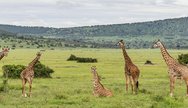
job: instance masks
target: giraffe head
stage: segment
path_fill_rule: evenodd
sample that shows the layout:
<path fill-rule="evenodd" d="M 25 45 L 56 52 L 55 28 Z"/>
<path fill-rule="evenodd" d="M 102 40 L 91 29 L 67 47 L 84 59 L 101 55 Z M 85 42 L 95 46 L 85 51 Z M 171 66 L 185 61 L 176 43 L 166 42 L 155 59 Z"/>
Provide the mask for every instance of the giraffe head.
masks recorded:
<path fill-rule="evenodd" d="M 91 69 L 91 71 L 94 75 L 94 79 L 97 79 L 99 82 L 101 80 L 100 76 L 98 76 L 96 69 L 97 69 L 96 66 L 92 66 Z"/>
<path fill-rule="evenodd" d="M 121 47 L 119 48 L 123 48 L 125 44 L 123 41 L 124 40 L 120 40 L 117 45 L 118 45 Z"/>
<path fill-rule="evenodd" d="M 94 73 L 95 73 L 97 68 L 95 67 L 97 66 L 92 66 L 91 68 L 91 72 Z"/>
<path fill-rule="evenodd" d="M 37 52 L 36 56 L 37 55 L 39 57 L 42 55 L 41 52 Z"/>
<path fill-rule="evenodd" d="M 162 44 L 160 40 L 159 39 L 154 43 L 153 47 L 156 48 L 160 48 L 158 47 L 162 46 Z"/>
<path fill-rule="evenodd" d="M 5 55 L 3 56 L 7 56 L 10 49 L 11 48 L 2 48 L 2 53 Z"/>

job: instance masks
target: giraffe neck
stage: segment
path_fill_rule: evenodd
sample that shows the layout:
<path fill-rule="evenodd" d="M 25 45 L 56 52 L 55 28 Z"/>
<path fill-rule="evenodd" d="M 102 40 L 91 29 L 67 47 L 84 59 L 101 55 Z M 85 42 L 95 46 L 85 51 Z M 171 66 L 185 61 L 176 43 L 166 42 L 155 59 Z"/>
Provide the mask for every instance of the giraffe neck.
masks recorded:
<path fill-rule="evenodd" d="M 124 58 L 126 64 L 132 64 L 132 62 L 125 49 L 125 47 L 123 47 L 122 50 Z"/>
<path fill-rule="evenodd" d="M 4 57 L 4 53 L 2 52 L 0 52 L 0 60 Z"/>
<path fill-rule="evenodd" d="M 163 57 L 167 65 L 170 65 L 170 62 L 174 60 L 170 55 L 163 44 L 162 45 L 161 47 L 160 45 L 160 49 Z"/>
<path fill-rule="evenodd" d="M 29 63 L 30 68 L 31 67 L 35 67 L 34 66 L 38 61 L 40 58 L 38 55 L 33 61 Z"/>
<path fill-rule="evenodd" d="M 99 78 L 98 73 L 96 71 L 92 74 L 94 74 L 93 78 L 95 83 L 98 83 L 100 79 Z"/>
<path fill-rule="evenodd" d="M 94 75 L 93 81 L 94 79 L 93 84 L 94 82 L 94 88 L 95 90 L 101 88 L 101 87 L 104 88 L 102 84 L 100 83 L 100 79 L 97 72 L 95 70 Z"/>

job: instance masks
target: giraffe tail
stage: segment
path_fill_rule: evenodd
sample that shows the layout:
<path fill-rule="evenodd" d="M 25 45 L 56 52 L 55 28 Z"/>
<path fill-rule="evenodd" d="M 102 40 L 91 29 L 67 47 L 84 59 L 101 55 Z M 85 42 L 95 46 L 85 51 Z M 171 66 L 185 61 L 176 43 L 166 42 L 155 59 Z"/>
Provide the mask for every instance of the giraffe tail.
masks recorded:
<path fill-rule="evenodd" d="M 139 87 L 139 82 L 137 80 L 136 85 L 137 90 Z"/>

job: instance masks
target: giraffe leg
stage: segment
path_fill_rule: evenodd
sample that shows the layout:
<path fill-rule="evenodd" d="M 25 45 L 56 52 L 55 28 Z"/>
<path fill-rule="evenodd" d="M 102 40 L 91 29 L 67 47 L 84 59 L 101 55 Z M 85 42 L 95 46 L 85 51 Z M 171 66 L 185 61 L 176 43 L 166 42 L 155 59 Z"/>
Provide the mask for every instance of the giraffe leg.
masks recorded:
<path fill-rule="evenodd" d="M 126 83 L 125 81 L 126 92 L 128 92 L 129 79 L 129 78 L 125 72 Z"/>
<path fill-rule="evenodd" d="M 134 94 L 134 84 L 133 77 L 131 76 L 129 76 L 130 81 L 131 85 L 131 89 L 133 94 Z"/>
<path fill-rule="evenodd" d="M 29 97 L 31 97 L 31 93 L 32 85 L 32 80 L 30 79 L 28 80 L 29 84 Z"/>
<path fill-rule="evenodd" d="M 126 78 L 126 90 L 128 93 L 128 88 L 130 81 L 129 77 L 127 75 Z"/>
<path fill-rule="evenodd" d="M 137 90 L 138 90 L 136 83 L 137 85 L 137 80 L 136 82 L 135 78 L 133 78 L 133 81 L 134 93 L 137 94 Z"/>
<path fill-rule="evenodd" d="M 186 95 L 188 98 L 188 80 L 186 80 L 187 91 Z"/>
<path fill-rule="evenodd" d="M 175 81 L 175 77 L 171 75 L 170 78 L 170 94 L 171 98 L 173 95 L 174 85 Z"/>
<path fill-rule="evenodd" d="M 134 76 L 131 76 L 132 80 L 132 85 L 133 89 L 132 90 L 133 94 L 136 94 L 136 82 L 134 78 L 132 77 Z"/>
<path fill-rule="evenodd" d="M 22 79 L 22 96 L 27 97 L 27 94 L 25 92 L 25 85 L 27 81 L 28 80 Z"/>

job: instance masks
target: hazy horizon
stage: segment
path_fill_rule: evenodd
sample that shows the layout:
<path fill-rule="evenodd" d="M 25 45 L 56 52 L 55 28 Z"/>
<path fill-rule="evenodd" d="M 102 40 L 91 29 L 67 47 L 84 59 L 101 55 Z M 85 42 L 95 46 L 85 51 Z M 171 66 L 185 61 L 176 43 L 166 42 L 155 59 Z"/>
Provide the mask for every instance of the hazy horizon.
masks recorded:
<path fill-rule="evenodd" d="M 171 18 L 188 17 L 188 1 L 184 0 L 141 0 L 137 1 L 127 0 L 115 0 L 117 1 L 109 0 L 91 0 L 89 1 L 81 0 L 31 0 L 33 1 L 27 0 L 0 0 L 0 12 L 2 17 L 0 17 L 0 24 L 5 24 L 23 26 L 36 26 L 51 27 L 60 28 L 75 27 L 86 26 L 101 25 L 114 24 L 131 23 L 151 21 L 167 19 Z"/>

